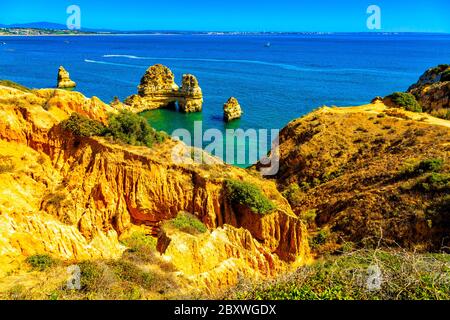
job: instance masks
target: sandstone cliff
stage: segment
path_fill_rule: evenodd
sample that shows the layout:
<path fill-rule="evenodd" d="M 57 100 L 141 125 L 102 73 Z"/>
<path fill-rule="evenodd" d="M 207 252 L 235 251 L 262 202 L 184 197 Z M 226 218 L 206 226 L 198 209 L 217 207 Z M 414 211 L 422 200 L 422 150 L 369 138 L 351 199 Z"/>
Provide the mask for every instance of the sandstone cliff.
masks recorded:
<path fill-rule="evenodd" d="M 278 192 L 274 183 L 268 183 L 240 169 L 231 167 L 216 160 L 207 166 L 188 162 L 181 164 L 174 163 L 171 154 L 175 147 L 189 152 L 182 143 L 169 140 L 155 148 L 125 146 L 109 142 L 102 137 L 80 138 L 62 130 L 59 124 L 73 112 L 78 112 L 92 119 L 106 122 L 107 113 L 117 110 L 95 98 L 87 99 L 78 93 L 47 89 L 25 92 L 7 87 L 0 87 L 0 130 L 1 156 L 11 164 L 0 172 L 3 191 L 0 195 L 0 219 L 2 234 L 1 259 L 6 262 L 2 265 L 2 271 L 7 272 L 26 257 L 36 253 L 48 253 L 58 258 L 79 261 L 85 259 L 118 258 L 124 249 L 117 239 L 133 226 L 150 224 L 173 218 L 179 211 L 186 211 L 196 215 L 210 230 L 230 224 L 226 233 L 231 245 L 239 247 L 240 236 L 249 239 L 250 234 L 254 245 L 249 249 L 258 248 L 267 253 L 259 258 L 268 260 L 260 263 L 269 265 L 271 260 L 298 261 L 307 261 L 309 253 L 304 226 L 292 212 L 287 202 Z M 260 216 L 243 207 L 235 207 L 228 202 L 224 190 L 224 182 L 226 178 L 240 179 L 252 182 L 259 186 L 277 206 L 278 210 L 266 216 Z M 236 256 L 236 251 L 226 249 L 220 252 L 222 261 L 237 258 L 244 269 L 267 275 L 272 273 L 255 270 L 257 263 L 245 266 L 246 260 Z M 237 270 L 227 269 L 225 263 L 227 277 L 237 278 Z M 247 232 L 233 231 L 231 226 L 246 228 Z M 189 274 L 195 278 L 201 274 Z"/>
<path fill-rule="evenodd" d="M 422 114 L 386 107 L 381 100 L 365 106 L 341 108 L 322 108 L 306 116 L 291 122 L 280 132 L 280 169 L 276 180 L 298 216 L 308 222 L 313 245 L 318 251 L 335 250 L 349 243 L 355 246 L 398 245 L 419 250 L 439 250 L 447 245 L 446 235 L 450 231 L 448 215 L 449 170 L 450 122 Z"/>

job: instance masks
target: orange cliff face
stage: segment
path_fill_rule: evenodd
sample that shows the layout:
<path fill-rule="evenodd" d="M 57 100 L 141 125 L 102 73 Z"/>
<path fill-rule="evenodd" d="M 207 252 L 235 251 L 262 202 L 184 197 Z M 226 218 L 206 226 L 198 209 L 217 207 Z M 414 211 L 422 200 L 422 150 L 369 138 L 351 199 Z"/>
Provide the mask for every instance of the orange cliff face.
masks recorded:
<path fill-rule="evenodd" d="M 136 225 L 144 225 L 174 218 L 180 210 L 195 214 L 211 231 L 197 238 L 174 231 L 164 234 L 164 240 L 171 239 L 161 254 L 195 283 L 201 283 L 207 287 L 236 284 L 238 274 L 266 278 L 294 261 L 302 263 L 309 259 L 309 250 L 303 225 L 277 190 L 274 182 L 265 181 L 242 169 L 232 167 L 216 161 L 214 165 L 201 165 L 193 163 L 175 164 L 170 155 L 175 146 L 187 148 L 179 142 L 168 140 L 151 148 L 114 144 L 102 138 L 80 138 L 62 130 L 58 124 L 69 117 L 73 111 L 106 123 L 107 114 L 117 110 L 96 98 L 88 99 L 79 93 L 50 89 L 28 92 L 0 86 L 0 156 L 3 164 L 0 169 L 0 275 L 16 267 L 25 257 L 43 252 L 60 259 L 76 261 L 101 258 L 119 258 L 125 249 L 118 239 Z M 277 211 L 265 216 L 256 214 L 245 208 L 229 205 L 223 184 L 226 178 L 240 179 L 257 184 L 278 207 Z M 197 262 L 200 255 L 205 261 Z M 189 254 L 183 253 L 187 246 Z"/>

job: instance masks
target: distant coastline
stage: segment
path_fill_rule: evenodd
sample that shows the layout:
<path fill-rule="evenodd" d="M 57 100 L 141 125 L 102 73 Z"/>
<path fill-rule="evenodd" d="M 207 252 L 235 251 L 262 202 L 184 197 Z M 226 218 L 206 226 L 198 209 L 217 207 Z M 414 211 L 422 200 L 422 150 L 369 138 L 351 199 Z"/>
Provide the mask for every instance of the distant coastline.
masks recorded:
<path fill-rule="evenodd" d="M 32 27 L 23 27 L 0 25 L 0 36 L 123 36 L 127 35 L 131 36 L 144 35 L 181 35 L 226 36 L 234 35 L 245 36 L 265 36 L 288 35 L 310 35 L 314 36 L 327 35 L 353 35 L 357 34 L 366 35 L 412 35 L 416 34 L 425 35 L 446 35 L 449 33 L 425 32 L 340 32 L 288 31 L 196 31 L 192 30 L 188 31 L 176 30 L 153 30 L 131 31 L 85 29 L 79 30 L 69 30 L 62 25 L 56 29 Z"/>

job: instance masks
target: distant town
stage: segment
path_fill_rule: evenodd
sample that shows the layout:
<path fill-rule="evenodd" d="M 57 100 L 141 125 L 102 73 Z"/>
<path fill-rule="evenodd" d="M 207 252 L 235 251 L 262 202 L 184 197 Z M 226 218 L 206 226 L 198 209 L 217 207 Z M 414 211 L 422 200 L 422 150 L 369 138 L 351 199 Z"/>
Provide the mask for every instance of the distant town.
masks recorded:
<path fill-rule="evenodd" d="M 31 36 L 54 35 L 72 35 L 91 34 L 95 34 L 95 32 L 87 32 L 75 30 L 61 30 L 33 28 L 0 28 L 0 36 L 16 35 L 17 36 Z"/>

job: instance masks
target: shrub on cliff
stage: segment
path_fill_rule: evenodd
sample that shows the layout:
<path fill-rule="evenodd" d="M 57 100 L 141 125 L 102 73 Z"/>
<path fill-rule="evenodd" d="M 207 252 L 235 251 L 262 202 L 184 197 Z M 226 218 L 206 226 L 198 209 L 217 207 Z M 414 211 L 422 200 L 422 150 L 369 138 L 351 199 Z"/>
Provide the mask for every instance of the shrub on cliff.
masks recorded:
<path fill-rule="evenodd" d="M 425 159 L 419 162 L 412 161 L 407 161 L 403 167 L 400 172 L 400 177 L 408 178 L 409 177 L 418 176 L 428 172 L 438 172 L 442 170 L 444 163 L 443 159 L 435 158 Z"/>
<path fill-rule="evenodd" d="M 449 69 L 445 71 L 444 71 L 441 76 L 441 80 L 442 82 L 449 81 L 450 81 L 450 69 Z"/>
<path fill-rule="evenodd" d="M 276 206 L 267 198 L 259 187 L 255 185 L 250 183 L 231 179 L 225 180 L 227 194 L 229 199 L 231 203 L 243 205 L 249 208 L 252 212 L 262 214 L 267 214 L 275 210 Z"/>
<path fill-rule="evenodd" d="M 173 219 L 168 223 L 172 226 L 184 232 L 186 232 L 192 234 L 197 234 L 206 232 L 207 230 L 206 226 L 201 222 L 198 218 L 191 214 L 186 212 L 180 212 L 177 216 L 177 217 Z"/>
<path fill-rule="evenodd" d="M 333 256 L 318 260 L 309 265 L 298 268 L 295 272 L 267 281 L 256 284 L 242 285 L 227 292 L 223 298 L 230 299 L 257 300 L 394 300 L 448 300 L 450 296 L 448 273 L 448 266 L 450 259 L 449 254 L 421 254 L 405 251 L 395 250 L 360 250 L 337 256 Z M 379 278 L 379 287 L 373 286 Z"/>
<path fill-rule="evenodd" d="M 73 113 L 70 118 L 66 120 L 61 123 L 61 127 L 65 130 L 71 131 L 75 135 L 80 137 L 84 137 L 99 136 L 104 134 L 106 129 L 104 125 L 100 122 L 96 121 L 77 113 Z"/>
<path fill-rule="evenodd" d="M 56 261 L 51 257 L 48 255 L 41 255 L 37 254 L 39 255 L 34 255 L 27 258 L 26 261 L 32 268 L 34 270 L 39 271 L 43 271 L 49 268 L 54 265 L 55 265 Z"/>
<path fill-rule="evenodd" d="M 422 112 L 422 109 L 420 105 L 417 101 L 415 97 L 410 93 L 398 92 L 396 92 L 392 94 L 386 97 L 386 98 L 391 100 L 395 105 L 403 108 L 409 111 L 416 112 Z"/>
<path fill-rule="evenodd" d="M 152 147 L 155 142 L 163 142 L 166 136 L 164 133 L 158 132 L 149 125 L 145 118 L 126 110 L 123 110 L 118 113 L 109 115 L 108 124 L 106 135 L 114 138 L 115 139 L 131 145 Z"/>
<path fill-rule="evenodd" d="M 439 192 L 443 191 L 448 192 L 450 191 L 450 174 L 433 173 L 429 175 L 423 180 L 418 182 L 417 181 L 416 188 L 418 189 L 425 192 Z"/>

